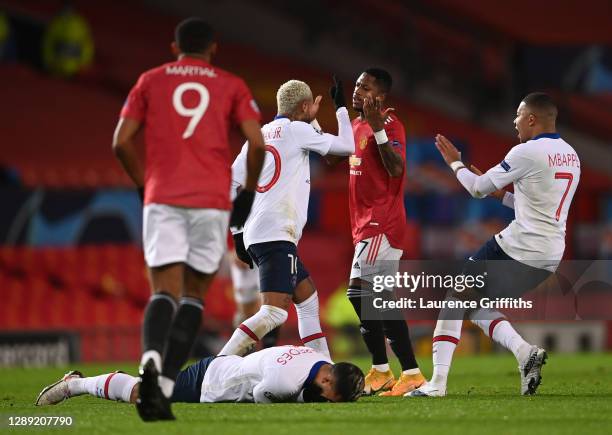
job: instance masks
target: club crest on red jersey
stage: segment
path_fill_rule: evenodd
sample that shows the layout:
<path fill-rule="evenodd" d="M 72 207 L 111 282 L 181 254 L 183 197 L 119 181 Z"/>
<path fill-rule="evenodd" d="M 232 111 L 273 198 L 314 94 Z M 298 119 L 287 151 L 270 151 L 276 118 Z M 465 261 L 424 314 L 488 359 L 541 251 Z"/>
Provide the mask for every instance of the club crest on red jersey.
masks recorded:
<path fill-rule="evenodd" d="M 363 150 L 366 148 L 368 140 L 367 137 L 361 137 L 359 141 L 359 147 L 362 151 Z"/>

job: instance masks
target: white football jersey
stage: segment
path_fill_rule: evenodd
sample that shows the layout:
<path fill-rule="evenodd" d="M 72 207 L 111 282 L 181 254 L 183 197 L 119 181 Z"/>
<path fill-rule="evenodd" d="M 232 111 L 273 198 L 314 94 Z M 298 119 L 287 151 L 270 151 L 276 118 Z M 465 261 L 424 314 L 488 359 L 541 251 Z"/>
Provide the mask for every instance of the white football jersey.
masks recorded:
<path fill-rule="evenodd" d="M 234 355 L 230 356 L 219 356 L 212 361 L 205 374 L 202 384 L 200 402 L 252 402 L 261 403 L 284 402 L 294 402 L 303 400 L 301 393 L 306 382 L 314 379 L 320 365 L 327 363 L 332 363 L 328 357 L 308 347 L 288 346 L 279 346 L 265 349 L 242 357 Z"/>
<path fill-rule="evenodd" d="M 554 271 L 563 256 L 565 245 L 566 222 L 570 206 L 580 178 L 580 161 L 574 149 L 557 134 L 544 134 L 512 148 L 501 163 L 487 172 L 494 185 L 499 189 L 514 183 L 514 201 L 515 219 L 503 230 L 495 236 L 498 243 L 507 255 L 518 261 L 543 269 Z"/>
<path fill-rule="evenodd" d="M 339 127 L 339 136 L 321 132 L 308 123 L 297 121 L 291 121 L 285 117 L 278 117 L 262 127 L 262 133 L 266 146 L 266 155 L 252 209 L 244 227 L 244 241 L 246 249 L 252 244 L 273 241 L 288 241 L 297 245 L 301 237 L 303 228 L 306 222 L 310 190 L 310 176 L 309 153 L 313 151 L 321 155 L 340 150 L 347 156 L 355 150 L 351 124 L 347 109 L 343 107 L 336 111 Z M 244 185 L 246 177 L 246 166 L 247 144 L 245 144 L 232 166 L 232 190 Z"/>

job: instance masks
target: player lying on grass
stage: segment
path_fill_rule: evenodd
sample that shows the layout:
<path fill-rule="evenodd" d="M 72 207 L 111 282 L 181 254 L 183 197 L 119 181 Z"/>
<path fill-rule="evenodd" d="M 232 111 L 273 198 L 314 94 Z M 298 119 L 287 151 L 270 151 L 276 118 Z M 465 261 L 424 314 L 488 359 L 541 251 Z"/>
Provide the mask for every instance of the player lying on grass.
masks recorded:
<path fill-rule="evenodd" d="M 188 403 L 239 402 L 271 403 L 278 402 L 354 402 L 361 396 L 364 386 L 364 373 L 356 366 L 347 362 L 334 363 L 325 355 L 307 347 L 289 346 L 278 346 L 252 353 L 245 357 L 233 355 L 204 358 L 179 373 L 171 401 Z M 116 372 L 93 377 L 84 377 L 79 371 L 71 371 L 58 381 L 44 388 L 36 401 L 37 406 L 57 404 L 68 398 L 86 394 L 111 400 L 135 403 L 140 391 L 155 387 L 157 380 L 149 377 L 138 378 L 121 372 Z"/>
<path fill-rule="evenodd" d="M 518 297 L 541 284 L 556 270 L 563 256 L 565 245 L 566 222 L 571 202 L 580 179 L 580 161 L 574 149 L 556 133 L 557 107 L 549 96 L 543 93 L 533 93 L 526 96 L 519 105 L 514 123 L 521 143 L 513 147 L 499 165 L 482 174 L 475 167 L 473 172 L 466 168 L 458 151 L 448 139 L 441 135 L 436 136 L 436 146 L 463 186 L 476 198 L 492 195 L 502 200 L 503 204 L 515 209 L 515 219 L 503 230 L 487 242 L 466 264 L 468 274 L 488 274 L 486 287 L 478 291 L 480 296 L 497 297 Z M 518 361 L 521 378 L 521 395 L 533 395 L 541 382 L 541 369 L 547 358 L 545 350 L 525 341 L 499 311 L 481 308 L 470 311 L 458 309 L 441 311 L 434 331 L 433 344 L 433 376 L 430 382 L 407 394 L 413 396 L 446 396 L 446 384 L 454 350 L 460 338 L 463 318 L 468 318 L 493 340 L 512 352 Z M 464 299 L 467 295 L 454 292 L 448 299 Z M 514 194 L 502 190 L 511 182 L 514 186 Z"/>

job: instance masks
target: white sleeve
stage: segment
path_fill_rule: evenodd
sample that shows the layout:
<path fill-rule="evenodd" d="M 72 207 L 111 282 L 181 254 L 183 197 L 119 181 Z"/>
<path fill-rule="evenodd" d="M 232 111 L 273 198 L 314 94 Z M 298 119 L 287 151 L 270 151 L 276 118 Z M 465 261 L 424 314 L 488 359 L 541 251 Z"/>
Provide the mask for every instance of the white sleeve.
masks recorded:
<path fill-rule="evenodd" d="M 468 192 L 475 198 L 483 198 L 487 195 L 497 190 L 497 188 L 489 177 L 487 173 L 479 176 L 464 167 L 457 171 L 456 177 Z"/>
<path fill-rule="evenodd" d="M 263 382 L 261 382 L 255 386 L 253 390 L 253 398 L 255 403 L 273 403 L 275 398 L 269 387 Z"/>
<path fill-rule="evenodd" d="M 232 165 L 232 174 L 230 196 L 230 200 L 234 200 L 237 195 L 238 189 L 246 183 L 247 168 L 246 165 L 246 159 L 248 148 L 248 141 L 243 146 L 240 153 L 238 155 Z"/>
<path fill-rule="evenodd" d="M 316 129 L 312 124 L 308 124 L 304 122 L 296 121 L 291 123 L 291 130 L 295 139 L 301 148 L 308 151 L 313 151 L 321 155 L 332 153 L 336 155 L 349 155 L 354 153 L 354 143 L 350 119 L 346 108 L 341 108 L 336 111 L 339 127 L 339 135 L 335 136 Z"/>
<path fill-rule="evenodd" d="M 283 386 L 283 382 L 273 377 L 264 377 L 264 379 L 253 388 L 253 398 L 255 403 L 280 403 L 287 402 L 292 399 L 292 401 L 298 400 L 297 399 L 299 392 L 291 390 Z M 276 382 L 270 382 L 271 379 L 276 379 Z"/>
<path fill-rule="evenodd" d="M 323 131 L 322 128 L 318 122 L 316 118 L 312 121 L 311 121 L 310 125 L 318 131 L 321 132 Z"/>
<path fill-rule="evenodd" d="M 246 166 L 246 157 L 248 149 L 248 141 L 243 146 L 240 153 L 236 158 L 232 165 L 231 172 L 232 170 L 230 193 L 230 200 L 233 201 L 237 196 L 239 188 L 243 186 L 246 182 L 247 169 Z M 243 227 L 229 227 L 232 235 L 243 232 Z"/>
<path fill-rule="evenodd" d="M 514 197 L 513 193 L 509 192 L 505 192 L 502 202 L 503 205 L 510 208 L 514 209 Z"/>
<path fill-rule="evenodd" d="M 533 161 L 527 154 L 524 144 L 519 144 L 511 149 L 500 164 L 488 170 L 486 174 L 497 189 L 501 189 L 519 179 L 527 174 L 533 166 Z"/>
<path fill-rule="evenodd" d="M 355 152 L 355 143 L 351 124 L 348 111 L 345 107 L 341 107 L 336 111 L 336 115 L 338 123 L 338 136 L 335 135 L 328 153 L 340 156 L 349 156 Z"/>

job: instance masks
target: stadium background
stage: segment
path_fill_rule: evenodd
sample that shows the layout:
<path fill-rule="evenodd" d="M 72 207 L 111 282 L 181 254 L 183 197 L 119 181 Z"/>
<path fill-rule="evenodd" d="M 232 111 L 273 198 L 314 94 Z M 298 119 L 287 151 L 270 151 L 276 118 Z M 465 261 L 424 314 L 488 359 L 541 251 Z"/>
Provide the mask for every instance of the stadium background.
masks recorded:
<path fill-rule="evenodd" d="M 220 47 L 213 63 L 245 78 L 262 110 L 264 122 L 275 114 L 275 93 L 279 85 L 290 78 L 302 79 L 325 98 L 319 119 L 325 130 L 334 131 L 335 122 L 327 92 L 332 72 L 343 77 L 348 94 L 357 75 L 367 66 L 380 65 L 389 69 L 395 78 L 392 105 L 407 128 L 408 179 L 405 200 L 410 238 L 406 246 L 406 258 L 443 259 L 464 258 L 510 220 L 512 212 L 493 200 L 476 201 L 469 198 L 445 166 L 434 147 L 432 138 L 438 131 L 457 141 L 466 159 L 482 169 L 495 165 L 516 140 L 512 122 L 517 104 L 525 93 L 536 89 L 550 92 L 560 101 L 560 131 L 581 156 L 583 175 L 569 216 L 566 258 L 609 260 L 612 256 L 612 55 L 609 23 L 612 7 L 607 1 L 536 2 L 518 1 L 506 4 L 483 1 L 436 0 L 425 2 L 354 0 L 296 2 L 268 1 L 110 1 L 0 0 L 0 151 L 0 199 L 0 365 L 65 363 L 68 359 L 86 361 L 138 360 L 141 313 L 149 294 L 141 250 L 141 204 L 131 184 L 115 160 L 110 147 L 112 133 L 125 96 L 142 71 L 171 59 L 169 48 L 175 24 L 183 17 L 196 14 L 211 20 L 218 32 Z M 309 221 L 299 249 L 320 290 L 323 319 L 337 355 L 359 351 L 355 319 L 344 295 L 352 253 L 347 202 L 348 167 L 329 168 L 313 156 Z M 522 324 L 518 327 L 555 351 L 612 350 L 612 321 Z M 231 283 L 224 267 L 206 299 L 205 326 L 197 352 L 211 351 L 230 334 L 233 309 Z M 418 351 L 429 352 L 433 322 L 411 324 Z M 463 353 L 492 350 L 475 330 L 462 340 Z M 297 326 L 293 312 L 281 340 L 296 343 Z M 241 144 L 238 134 L 232 140 L 237 151 Z"/>

